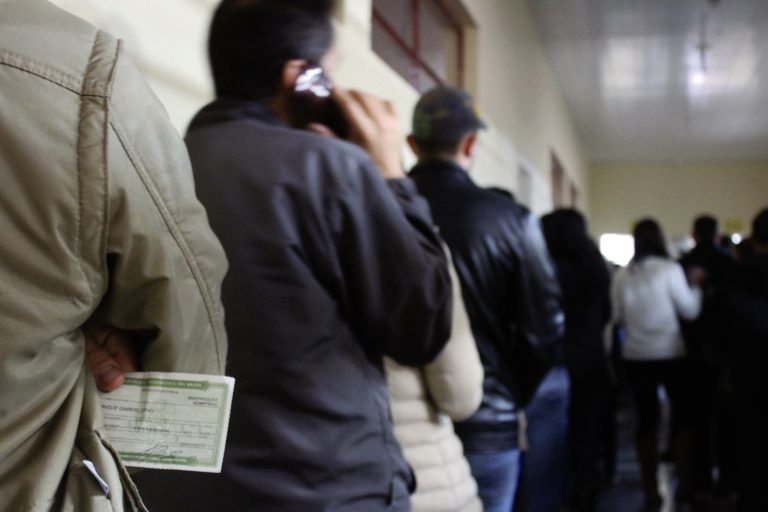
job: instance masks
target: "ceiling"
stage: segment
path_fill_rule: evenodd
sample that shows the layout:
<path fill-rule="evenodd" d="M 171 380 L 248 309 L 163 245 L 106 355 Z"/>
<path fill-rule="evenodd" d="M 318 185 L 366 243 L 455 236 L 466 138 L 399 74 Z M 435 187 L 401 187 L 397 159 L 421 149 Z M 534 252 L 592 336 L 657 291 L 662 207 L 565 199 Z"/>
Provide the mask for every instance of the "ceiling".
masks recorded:
<path fill-rule="evenodd" d="M 768 0 L 528 0 L 541 37 L 588 159 L 597 162 L 768 159 Z"/>

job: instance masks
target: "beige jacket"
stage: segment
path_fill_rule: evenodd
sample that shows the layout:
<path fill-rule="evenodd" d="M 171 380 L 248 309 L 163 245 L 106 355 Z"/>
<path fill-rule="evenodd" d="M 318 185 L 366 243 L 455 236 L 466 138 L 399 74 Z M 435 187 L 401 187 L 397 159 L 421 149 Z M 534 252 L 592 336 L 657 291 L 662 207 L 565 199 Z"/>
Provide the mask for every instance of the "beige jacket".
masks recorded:
<path fill-rule="evenodd" d="M 443 351 L 433 363 L 423 368 L 407 368 L 385 358 L 395 435 L 416 475 L 417 489 L 412 498 L 413 512 L 482 512 L 482 504 L 477 495 L 477 486 L 464 455 L 461 442 L 454 432 L 452 420 L 460 421 L 472 415 L 479 406 L 482 398 L 483 371 L 462 298 L 460 284 L 451 265 L 454 310 L 451 337 Z"/>
<path fill-rule="evenodd" d="M 134 486 L 100 430 L 102 422 L 94 380 L 84 364 L 84 340 L 79 327 L 90 318 L 145 335 L 149 342 L 142 354 L 143 370 L 221 373 L 224 367 L 226 342 L 219 296 L 227 260 L 208 226 L 205 212 L 195 197 L 190 167 L 183 143 L 142 78 L 125 60 L 120 42 L 41 0 L 0 0 L 0 311 L 0 511 L 38 511 L 143 510 Z M 89 459 L 110 487 L 108 498 L 82 462 Z"/>

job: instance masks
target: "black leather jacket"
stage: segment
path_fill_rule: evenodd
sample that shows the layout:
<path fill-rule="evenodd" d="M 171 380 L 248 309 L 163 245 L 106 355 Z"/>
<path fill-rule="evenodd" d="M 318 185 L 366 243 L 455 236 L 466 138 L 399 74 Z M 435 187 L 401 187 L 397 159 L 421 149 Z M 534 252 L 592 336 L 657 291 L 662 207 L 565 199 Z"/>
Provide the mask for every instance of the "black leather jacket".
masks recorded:
<path fill-rule="evenodd" d="M 517 444 L 517 392 L 513 340 L 524 335 L 533 346 L 557 345 L 563 333 L 564 317 L 560 303 L 560 288 L 537 220 L 526 208 L 507 197 L 474 184 L 465 170 L 450 161 L 430 160 L 419 163 L 410 174 L 420 192 L 430 203 L 434 220 L 450 249 L 463 289 L 463 296 L 485 372 L 483 400 L 479 410 L 467 420 L 456 424 L 456 429 L 468 451 L 493 451 L 515 448 Z"/>

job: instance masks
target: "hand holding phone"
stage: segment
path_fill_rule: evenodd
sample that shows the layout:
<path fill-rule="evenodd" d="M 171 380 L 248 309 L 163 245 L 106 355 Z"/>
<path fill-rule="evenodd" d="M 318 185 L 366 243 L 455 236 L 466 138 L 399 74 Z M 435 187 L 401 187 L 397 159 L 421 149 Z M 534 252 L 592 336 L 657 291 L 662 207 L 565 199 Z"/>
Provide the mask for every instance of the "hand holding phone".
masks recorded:
<path fill-rule="evenodd" d="M 401 150 L 402 140 L 399 123 L 393 104 L 372 95 L 352 90 L 348 91 L 335 87 L 319 67 L 309 67 L 302 72 L 296 80 L 292 116 L 294 125 L 311 129 L 329 135 L 323 127 L 327 128 L 337 137 L 348 140 L 360 146 L 368 152 L 384 177 L 388 179 L 400 178 L 404 176 L 401 159 Z"/>
<path fill-rule="evenodd" d="M 343 139 L 347 139 L 350 133 L 349 124 L 340 107 L 332 96 L 333 84 L 326 76 L 321 67 L 307 67 L 298 77 L 295 84 L 291 116 L 294 126 L 305 128 L 318 124 L 328 128 L 336 136 Z"/>
<path fill-rule="evenodd" d="M 393 103 L 369 94 L 354 90 L 344 90 L 336 87 L 333 91 L 333 97 L 341 108 L 350 124 L 350 136 L 348 140 L 360 146 L 367 151 L 383 176 L 387 179 L 398 179 L 404 176 L 401 157 L 402 141 L 403 143 L 399 121 Z"/>

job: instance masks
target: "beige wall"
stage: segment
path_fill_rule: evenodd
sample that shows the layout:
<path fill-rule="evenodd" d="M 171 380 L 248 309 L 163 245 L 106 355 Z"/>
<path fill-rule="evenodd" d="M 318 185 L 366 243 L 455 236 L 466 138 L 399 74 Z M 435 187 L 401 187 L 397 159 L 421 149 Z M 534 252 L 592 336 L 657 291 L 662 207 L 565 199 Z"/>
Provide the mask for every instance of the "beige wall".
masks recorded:
<path fill-rule="evenodd" d="M 630 233 L 632 224 L 639 218 L 650 215 L 660 222 L 671 239 L 679 238 L 689 233 L 693 218 L 700 213 L 710 213 L 720 217 L 723 228 L 729 231 L 748 232 L 751 220 L 758 211 L 768 205 L 768 161 L 753 162 L 627 164 L 611 164 L 595 165 L 591 172 L 591 231 L 596 235 L 607 233 Z"/>
<path fill-rule="evenodd" d="M 549 186 L 550 151 L 555 150 L 570 180 L 576 182 L 583 204 L 587 204 L 589 196 L 585 159 L 565 105 L 538 38 L 531 14 L 525 0 L 466 0 L 465 4 L 477 24 L 475 53 L 477 72 L 474 90 L 483 113 L 490 117 L 506 143 L 514 147 L 519 157 L 541 173 L 536 189 L 535 210 L 540 211 L 551 209 L 551 194 Z M 500 166 L 511 167 L 511 162 L 499 161 Z"/>
<path fill-rule="evenodd" d="M 479 107 L 492 128 L 483 135 L 473 175 L 480 184 L 497 185 L 517 191 L 520 164 L 532 171 L 533 195 L 531 207 L 540 213 L 551 208 L 549 177 L 551 149 L 558 154 L 571 180 L 577 182 L 584 204 L 588 196 L 584 162 L 566 110 L 539 42 L 525 0 L 454 0 L 461 3 L 476 25 L 468 37 L 468 87 L 476 96 Z M 190 118 L 212 95 L 205 53 L 205 38 L 211 12 L 217 0 L 52 0 L 57 4 L 126 40 L 128 51 L 148 78 L 179 131 L 183 132 Z M 366 90 L 396 101 L 404 126 L 410 124 L 410 112 L 417 98 L 416 91 L 373 53 L 370 47 L 371 0 L 339 0 L 339 11 L 336 22 L 338 45 L 343 59 L 336 77 L 341 84 Z M 414 157 L 403 147 L 406 163 L 410 165 Z"/>

